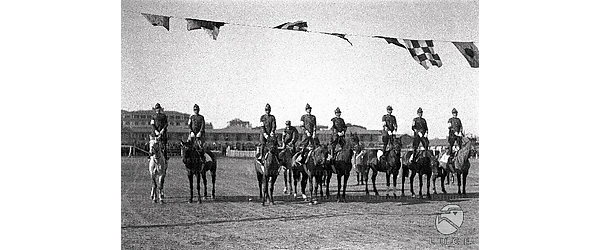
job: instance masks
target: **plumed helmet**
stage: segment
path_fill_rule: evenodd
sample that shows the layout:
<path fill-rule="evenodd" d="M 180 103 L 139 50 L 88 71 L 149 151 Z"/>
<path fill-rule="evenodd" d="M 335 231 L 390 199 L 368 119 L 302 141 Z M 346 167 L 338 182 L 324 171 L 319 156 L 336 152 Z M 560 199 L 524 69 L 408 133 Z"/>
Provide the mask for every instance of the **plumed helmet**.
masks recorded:
<path fill-rule="evenodd" d="M 271 106 L 267 103 L 265 107 L 265 110 L 271 111 Z"/>
<path fill-rule="evenodd" d="M 199 110 L 199 106 L 196 104 L 194 104 L 193 109 L 194 110 Z"/>
<path fill-rule="evenodd" d="M 305 111 L 307 109 L 312 109 L 312 107 L 307 103 L 305 107 Z"/>
<path fill-rule="evenodd" d="M 337 113 L 341 113 L 341 111 L 339 107 L 337 107 L 334 112 Z"/>
<path fill-rule="evenodd" d="M 455 113 L 459 113 L 458 112 L 454 107 L 452 110 L 453 115 Z"/>
<path fill-rule="evenodd" d="M 387 110 L 393 110 L 392 106 L 390 104 L 388 107 L 387 105 Z"/>
<path fill-rule="evenodd" d="M 285 123 L 285 125 L 291 125 L 291 121 L 289 120 L 288 119 Z"/>
<path fill-rule="evenodd" d="M 417 113 L 423 113 L 423 111 L 421 107 L 419 107 L 417 111 Z"/>
<path fill-rule="evenodd" d="M 156 103 L 154 108 L 155 110 L 158 109 L 162 109 L 161 105 L 158 103 Z"/>

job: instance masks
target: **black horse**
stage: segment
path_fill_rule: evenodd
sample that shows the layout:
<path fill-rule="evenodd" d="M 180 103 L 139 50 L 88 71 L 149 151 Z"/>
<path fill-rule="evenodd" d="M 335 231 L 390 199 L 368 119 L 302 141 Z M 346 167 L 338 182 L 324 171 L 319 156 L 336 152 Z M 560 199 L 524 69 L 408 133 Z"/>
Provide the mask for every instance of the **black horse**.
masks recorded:
<path fill-rule="evenodd" d="M 266 142 L 265 147 L 267 151 L 264 156 L 262 162 L 257 160 L 255 164 L 255 169 L 256 171 L 259 189 L 259 198 L 262 198 L 262 205 L 264 206 L 267 201 L 270 201 L 270 204 L 274 205 L 273 194 L 274 185 L 278 176 L 279 172 L 279 168 L 280 164 L 277 158 L 278 153 L 275 144 L 276 144 L 273 138 L 269 137 Z M 269 189 L 269 181 L 271 185 Z"/>
<path fill-rule="evenodd" d="M 404 197 L 404 181 L 408 174 L 409 169 L 411 173 L 410 175 L 411 193 L 413 197 L 417 197 L 414 192 L 413 185 L 415 175 L 419 174 L 419 197 L 423 199 L 422 190 L 423 182 L 422 178 L 425 174 L 427 178 L 427 198 L 431 199 L 430 190 L 430 184 L 432 175 L 434 170 L 433 169 L 438 167 L 431 163 L 437 160 L 433 154 L 430 150 L 424 150 L 422 151 L 418 151 L 416 156 L 416 161 L 411 161 L 411 155 L 414 153 L 411 151 L 406 152 L 403 158 L 403 162 L 406 167 L 403 168 L 402 175 L 402 194 Z"/>
<path fill-rule="evenodd" d="M 188 142 L 181 141 L 183 161 L 184 164 L 188 173 L 188 177 L 190 188 L 190 196 L 189 203 L 193 203 L 193 178 L 195 175 L 197 180 L 198 202 L 201 203 L 200 186 L 200 175 L 202 176 L 204 187 L 204 197 L 208 199 L 206 172 L 211 171 L 212 189 L 211 198 L 215 198 L 215 187 L 216 175 L 217 161 L 214 155 L 211 151 L 206 151 L 191 141 L 186 141 Z M 200 156 L 204 153 L 204 157 Z"/>
<path fill-rule="evenodd" d="M 342 147 L 340 151 L 335 151 L 330 162 L 327 163 L 325 168 L 326 172 L 325 182 L 326 188 L 326 194 L 329 198 L 329 186 L 331 177 L 334 172 L 337 176 L 338 184 L 337 202 L 345 201 L 345 196 L 347 184 L 347 181 L 350 176 L 352 168 L 352 162 L 353 152 L 354 146 L 358 144 L 359 140 L 357 135 L 350 133 L 350 140 L 345 143 L 344 147 Z M 342 177 L 344 178 L 343 187 L 343 192 L 341 195 L 340 190 L 342 187 Z"/>

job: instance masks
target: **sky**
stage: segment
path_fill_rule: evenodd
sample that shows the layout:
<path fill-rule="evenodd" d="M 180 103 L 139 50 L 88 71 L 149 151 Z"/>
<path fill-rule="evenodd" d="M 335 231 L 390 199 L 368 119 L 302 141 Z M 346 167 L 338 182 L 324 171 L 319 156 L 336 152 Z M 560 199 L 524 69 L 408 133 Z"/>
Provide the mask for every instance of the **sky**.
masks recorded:
<path fill-rule="evenodd" d="M 319 124 L 330 126 L 335 108 L 339 107 L 346 122 L 364 126 L 370 129 L 381 129 L 381 118 L 389 104 L 393 107 L 400 133 L 408 133 L 418 107 L 422 107 L 432 138 L 444 138 L 447 134 L 447 122 L 453 108 L 457 109 L 466 133 L 479 134 L 479 69 L 472 68 L 450 41 L 474 42 L 479 48 L 479 3 L 475 1 L 354 1 L 350 3 L 329 1 L 121 1 L 121 108 L 129 111 L 148 109 L 158 102 L 167 110 L 191 113 L 194 103 L 199 105 L 201 114 L 216 128 L 224 128 L 231 119 L 239 118 L 257 125 L 267 102 L 271 107 L 280 128 L 286 120 L 291 120 L 293 125 L 299 125 L 306 103 L 310 104 Z M 302 20 L 308 22 L 308 30 L 352 34 L 361 36 L 347 36 L 354 46 L 337 37 L 320 34 L 233 25 L 222 26 L 216 42 L 203 30 L 187 31 L 185 19 L 171 18 L 170 32 L 162 27 L 153 27 L 141 14 L 146 13 L 268 27 L 272 27 L 288 22 Z M 432 67 L 427 71 L 414 60 L 406 50 L 386 43 L 383 39 L 367 38 L 376 35 L 407 39 L 432 39 L 444 65 L 440 68 Z"/>

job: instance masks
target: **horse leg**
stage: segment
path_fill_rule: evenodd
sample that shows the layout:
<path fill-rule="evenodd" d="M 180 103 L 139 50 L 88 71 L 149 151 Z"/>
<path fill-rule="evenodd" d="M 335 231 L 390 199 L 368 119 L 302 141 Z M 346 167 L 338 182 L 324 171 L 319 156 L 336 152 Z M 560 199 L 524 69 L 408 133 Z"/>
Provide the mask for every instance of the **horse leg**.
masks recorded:
<path fill-rule="evenodd" d="M 207 190 L 208 186 L 207 185 L 207 181 L 206 172 L 204 171 L 202 171 L 202 178 L 204 186 L 204 198 L 208 198 Z"/>
<path fill-rule="evenodd" d="M 386 199 L 390 197 L 389 193 L 390 191 L 390 173 L 388 170 L 386 173 Z"/>
<path fill-rule="evenodd" d="M 461 184 L 461 175 L 460 173 L 456 173 L 456 176 L 458 188 L 458 194 L 461 194 L 461 188 L 460 190 Z"/>
<path fill-rule="evenodd" d="M 215 199 L 216 195 L 215 197 L 215 190 L 216 174 L 216 169 L 212 170 L 211 171 L 211 175 L 212 187 L 211 198 L 214 199 Z"/>
<path fill-rule="evenodd" d="M 201 188 L 200 183 L 200 179 L 201 177 L 199 172 L 197 172 L 194 174 L 196 177 L 196 185 L 197 189 L 198 203 L 201 203 L 201 191 L 200 193 Z M 193 183 L 193 180 L 192 181 Z"/>
<path fill-rule="evenodd" d="M 399 171 L 398 170 L 393 172 L 393 194 L 394 198 L 397 198 L 396 189 L 397 191 L 397 179 Z"/>
<path fill-rule="evenodd" d="M 152 174 L 152 178 L 153 184 L 151 191 L 151 198 L 155 204 L 157 201 L 157 186 L 156 179 L 154 174 Z"/>
<path fill-rule="evenodd" d="M 193 202 L 193 174 L 190 170 L 188 173 L 189 186 L 190 192 L 190 197 L 188 202 L 191 203 Z"/>
<path fill-rule="evenodd" d="M 330 171 L 328 171 L 327 174 L 326 191 L 326 196 L 329 197 L 330 197 L 329 186 L 330 188 L 330 181 L 333 173 Z"/>
<path fill-rule="evenodd" d="M 447 178 L 449 178 L 449 174 L 450 174 L 448 171 L 444 170 L 444 174 L 441 179 L 441 185 L 442 191 L 445 195 L 447 193 L 445 189 L 444 179 Z M 434 189 L 435 187 L 435 179 L 434 181 Z"/>
<path fill-rule="evenodd" d="M 433 193 L 436 194 L 437 194 L 435 182 L 436 178 L 441 178 L 443 181 L 443 177 L 440 176 L 441 172 L 441 170 L 439 170 L 438 173 L 433 175 Z"/>
<path fill-rule="evenodd" d="M 267 171 L 265 171 L 265 173 L 263 175 L 263 181 L 262 179 L 263 187 L 263 205 L 264 207 L 265 203 L 269 197 L 269 178 L 267 174 Z"/>
<path fill-rule="evenodd" d="M 422 199 L 423 199 L 422 190 L 423 183 L 422 182 L 422 175 L 424 174 L 420 173 L 419 174 L 419 198 Z"/>
<path fill-rule="evenodd" d="M 165 176 L 166 178 L 166 172 L 165 174 L 159 175 L 159 199 L 160 203 L 164 203 L 163 198 L 164 200 L 164 189 L 163 191 Z"/>
<path fill-rule="evenodd" d="M 347 182 L 350 176 L 350 171 L 349 171 L 345 174 L 344 175 L 344 181 L 343 186 L 342 201 L 345 202 L 346 200 L 346 192 Z"/>
<path fill-rule="evenodd" d="M 366 184 L 365 183 L 365 188 L 366 196 L 369 196 L 368 185 L 368 180 Z M 362 177 L 367 176 L 368 178 L 368 170 L 361 172 Z M 365 174 L 366 172 L 366 176 Z"/>
<path fill-rule="evenodd" d="M 464 195 L 468 194 L 466 192 L 466 181 L 468 173 L 463 173 L 462 177 L 463 179 L 462 178 L 463 190 L 463 195 Z"/>
<path fill-rule="evenodd" d="M 307 200 L 308 197 L 306 195 L 306 188 L 309 176 L 307 172 L 306 174 L 302 174 L 301 186 L 302 190 L 301 189 L 303 199 L 306 200 Z M 312 188 L 311 191 L 312 193 Z M 311 183 L 312 185 L 312 182 Z"/>
<path fill-rule="evenodd" d="M 431 174 L 427 174 L 427 198 L 430 199 L 432 198 L 430 192 L 430 186 L 431 178 Z M 434 186 L 435 188 L 435 184 L 434 182 Z"/>
<path fill-rule="evenodd" d="M 402 184 L 401 189 L 401 196 L 405 196 L 404 189 L 405 179 L 408 175 L 405 172 L 405 171 L 409 171 L 404 168 L 401 171 L 400 176 L 401 174 L 401 180 Z"/>
<path fill-rule="evenodd" d="M 357 185 L 356 183 L 357 186 L 360 185 L 360 175 L 361 175 L 360 171 L 356 171 Z"/>
<path fill-rule="evenodd" d="M 312 204 L 313 198 L 313 176 L 311 172 L 308 177 L 309 185 L 309 200 L 310 204 Z"/>
<path fill-rule="evenodd" d="M 255 174 L 257 174 L 257 178 L 259 190 L 259 199 L 262 199 L 262 174 L 258 172 Z"/>
<path fill-rule="evenodd" d="M 413 199 L 414 198 L 416 197 L 416 193 L 415 195 L 413 187 L 414 180 L 415 174 L 416 176 L 416 171 L 411 171 L 410 178 L 409 176 L 410 180 L 410 188 Z"/>
<path fill-rule="evenodd" d="M 340 171 L 337 175 L 337 191 L 338 189 L 336 200 L 338 202 L 340 202 L 341 194 L 340 192 L 341 190 L 342 181 L 341 183 L 342 178 L 342 174 Z M 347 177 L 346 178 L 347 180 Z"/>
<path fill-rule="evenodd" d="M 273 175 L 271 178 L 271 183 L 270 192 L 269 196 L 270 194 L 270 201 L 271 205 L 274 205 L 274 201 L 273 194 L 274 188 L 277 177 L 277 175 Z"/>
<path fill-rule="evenodd" d="M 284 187 L 283 194 L 287 194 L 288 192 L 288 183 L 287 172 L 288 172 L 287 168 L 284 167 L 283 173 L 284 179 Z M 290 180 L 291 182 L 291 179 Z"/>
<path fill-rule="evenodd" d="M 375 196 L 379 196 L 378 192 L 376 188 L 376 179 L 378 172 L 377 170 L 373 170 L 372 177 L 373 191 L 374 189 Z"/>

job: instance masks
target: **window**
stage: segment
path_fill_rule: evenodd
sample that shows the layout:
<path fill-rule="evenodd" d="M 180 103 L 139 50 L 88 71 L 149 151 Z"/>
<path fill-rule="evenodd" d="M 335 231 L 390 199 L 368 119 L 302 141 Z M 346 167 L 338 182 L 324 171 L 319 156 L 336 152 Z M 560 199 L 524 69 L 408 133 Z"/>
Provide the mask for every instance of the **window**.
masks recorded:
<path fill-rule="evenodd" d="M 130 125 L 130 123 L 131 122 L 127 121 L 126 120 L 125 125 Z"/>
<path fill-rule="evenodd" d="M 171 125 L 174 125 L 174 123 L 172 122 L 168 123 Z"/>
<path fill-rule="evenodd" d="M 140 115 L 141 120 L 142 119 L 145 119 L 146 117 L 146 115 Z"/>
<path fill-rule="evenodd" d="M 134 115 L 134 119 L 139 119 L 139 115 Z"/>
<path fill-rule="evenodd" d="M 176 116 L 176 119 L 179 119 L 177 120 L 181 119 L 181 116 Z"/>
<path fill-rule="evenodd" d="M 136 120 L 135 125 L 139 125 L 139 124 Z"/>
<path fill-rule="evenodd" d="M 182 123 L 178 122 L 177 121 L 176 126 L 181 126 L 181 124 Z"/>

